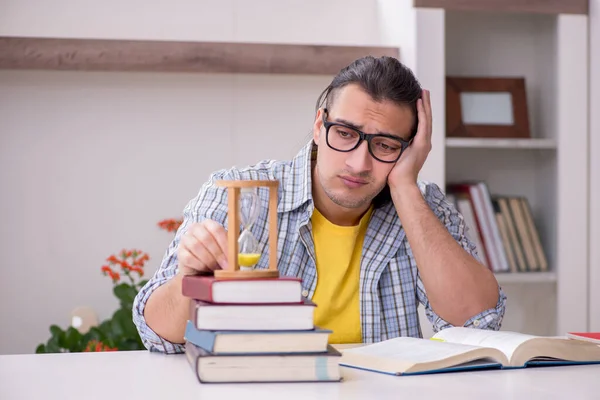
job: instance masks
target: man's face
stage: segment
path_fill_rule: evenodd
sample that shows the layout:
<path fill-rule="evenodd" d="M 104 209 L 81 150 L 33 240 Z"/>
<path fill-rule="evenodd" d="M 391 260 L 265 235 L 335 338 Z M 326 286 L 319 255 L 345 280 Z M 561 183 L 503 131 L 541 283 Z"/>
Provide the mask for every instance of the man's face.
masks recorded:
<path fill-rule="evenodd" d="M 366 207 L 385 186 L 387 182 L 387 178 L 395 163 L 385 163 L 373 158 L 369 151 L 367 141 L 362 141 L 358 148 L 349 152 L 338 152 L 327 145 L 326 132 L 323 122 L 323 113 L 322 108 L 317 114 L 313 130 L 314 141 L 318 146 L 317 161 L 314 175 L 318 184 L 332 201 L 339 206 L 350 209 Z M 337 91 L 327 117 L 327 122 L 340 122 L 370 134 L 385 133 L 391 134 L 405 140 L 410 139 L 415 116 L 408 106 L 400 106 L 388 101 L 376 102 L 357 85 L 351 84 Z"/>

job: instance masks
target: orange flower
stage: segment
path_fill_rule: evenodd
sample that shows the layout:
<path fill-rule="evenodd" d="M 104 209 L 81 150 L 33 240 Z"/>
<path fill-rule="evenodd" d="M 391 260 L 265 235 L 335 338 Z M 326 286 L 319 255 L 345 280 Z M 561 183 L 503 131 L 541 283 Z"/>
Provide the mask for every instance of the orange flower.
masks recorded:
<path fill-rule="evenodd" d="M 118 282 L 120 279 L 120 274 L 118 272 L 112 271 L 108 273 L 109 274 L 111 278 L 114 282 Z"/>
<path fill-rule="evenodd" d="M 93 339 L 87 343 L 86 347 L 83 352 L 97 352 L 116 351 L 119 349 L 115 348 L 112 348 L 109 346 L 100 341 L 95 340 Z"/>
<path fill-rule="evenodd" d="M 108 273 L 112 272 L 112 269 L 107 265 L 105 265 L 101 267 L 101 270 L 104 274 L 105 275 Z"/>
<path fill-rule="evenodd" d="M 106 259 L 110 264 L 118 263 L 119 261 L 115 255 L 112 255 Z"/>
<path fill-rule="evenodd" d="M 121 268 L 126 271 L 131 269 L 131 265 L 126 261 L 121 261 L 120 264 Z"/>
<path fill-rule="evenodd" d="M 140 277 L 143 276 L 144 272 L 143 269 L 137 266 L 134 266 L 130 268 L 130 271 L 138 273 Z"/>
<path fill-rule="evenodd" d="M 158 222 L 157 224 L 160 228 L 165 230 L 169 232 L 175 232 L 183 222 L 183 219 L 166 219 Z"/>

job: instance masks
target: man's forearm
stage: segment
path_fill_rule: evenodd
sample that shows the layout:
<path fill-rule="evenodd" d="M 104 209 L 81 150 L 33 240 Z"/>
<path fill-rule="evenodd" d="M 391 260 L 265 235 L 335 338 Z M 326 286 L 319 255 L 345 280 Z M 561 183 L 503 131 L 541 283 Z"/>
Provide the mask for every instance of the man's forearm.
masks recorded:
<path fill-rule="evenodd" d="M 461 326 L 471 317 L 487 309 L 495 307 L 499 295 L 497 282 L 493 274 L 460 246 L 428 206 L 417 185 L 410 184 L 391 189 L 393 201 L 408 239 L 432 308 L 442 318 L 453 325 Z"/>
<path fill-rule="evenodd" d="M 157 288 L 148 299 L 147 303 L 144 310 L 144 317 L 149 327 L 160 336 L 166 340 L 173 343 L 184 343 L 184 335 L 186 323 L 189 318 L 190 299 L 182 295 L 182 276 L 176 275 L 174 278 Z"/>

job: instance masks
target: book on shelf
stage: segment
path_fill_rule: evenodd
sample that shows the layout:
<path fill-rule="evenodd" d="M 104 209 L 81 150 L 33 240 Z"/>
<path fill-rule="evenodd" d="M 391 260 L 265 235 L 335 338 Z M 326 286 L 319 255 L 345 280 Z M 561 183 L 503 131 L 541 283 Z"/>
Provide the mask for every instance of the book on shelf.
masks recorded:
<path fill-rule="evenodd" d="M 473 370 L 478 369 L 517 369 L 550 366 L 600 363 L 600 346 L 587 342 L 569 339 L 565 337 L 545 337 L 505 331 L 494 331 L 460 327 L 451 327 L 438 332 L 430 339 L 399 337 L 380 342 L 342 350 L 342 359 L 339 365 L 393 375 L 413 375 Z"/>
<path fill-rule="evenodd" d="M 182 293 L 190 299 L 189 315 L 184 336 L 186 353 L 191 367 L 200 382 L 257 382 L 340 381 L 339 361 L 342 355 L 328 344 L 331 330 L 322 329 L 314 325 L 314 311 L 317 305 L 302 295 L 301 279 L 292 277 L 284 277 L 260 279 L 237 279 L 217 280 L 212 276 L 185 276 L 183 280 Z"/>
<path fill-rule="evenodd" d="M 509 196 L 491 195 L 486 182 L 459 182 L 447 184 L 447 197 L 455 206 L 464 219 L 467 227 L 467 235 L 476 246 L 481 262 L 494 272 L 515 272 L 548 271 L 548 263 L 533 216 L 532 210 L 527 198 L 523 196 Z"/>

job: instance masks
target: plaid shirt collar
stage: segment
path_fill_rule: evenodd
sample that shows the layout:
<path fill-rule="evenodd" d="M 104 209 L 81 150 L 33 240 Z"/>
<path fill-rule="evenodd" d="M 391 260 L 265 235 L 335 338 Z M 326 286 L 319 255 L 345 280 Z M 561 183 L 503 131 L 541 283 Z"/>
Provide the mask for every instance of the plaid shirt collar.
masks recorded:
<path fill-rule="evenodd" d="M 300 227 L 306 226 L 312 214 L 314 206 L 312 194 L 312 164 L 316 158 L 316 146 L 312 138 L 292 160 L 290 170 L 285 172 L 281 178 L 283 190 L 281 193 L 278 208 L 278 213 L 293 212 L 299 212 Z M 368 226 L 364 244 L 363 263 L 371 273 L 380 274 L 384 265 L 383 260 L 389 260 L 397 252 L 404 234 L 401 223 L 398 217 L 394 204 L 390 201 L 388 204 L 375 208 Z M 308 251 L 314 256 L 312 245 L 312 239 L 308 236 L 304 238 L 310 245 Z M 312 228 L 308 227 L 309 234 Z M 375 246 L 376 242 L 380 245 Z M 376 247 L 376 251 L 372 250 Z"/>
<path fill-rule="evenodd" d="M 278 212 L 281 213 L 295 211 L 307 203 L 311 213 L 313 208 L 312 185 L 312 163 L 316 158 L 316 143 L 311 139 L 292 160 L 290 170 L 285 173 L 281 178 L 283 190 L 281 191 L 281 195 L 278 206 Z"/>

